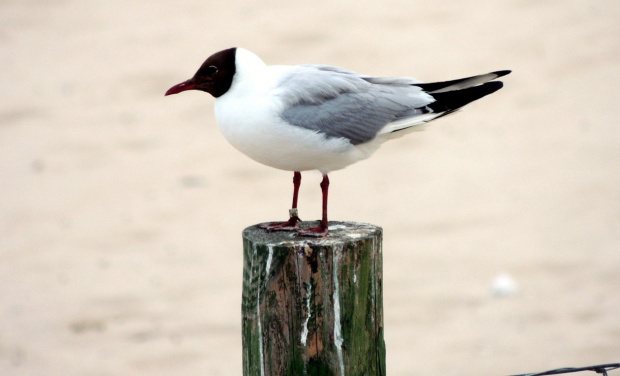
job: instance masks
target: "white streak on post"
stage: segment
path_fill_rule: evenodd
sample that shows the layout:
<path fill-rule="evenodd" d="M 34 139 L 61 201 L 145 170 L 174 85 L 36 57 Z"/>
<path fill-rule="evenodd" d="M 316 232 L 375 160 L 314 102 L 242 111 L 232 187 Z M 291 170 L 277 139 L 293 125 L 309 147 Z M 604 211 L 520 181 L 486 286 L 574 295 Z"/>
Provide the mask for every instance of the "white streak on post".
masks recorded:
<path fill-rule="evenodd" d="M 268 279 L 268 274 L 269 274 L 272 261 L 273 253 L 273 245 L 268 245 L 269 252 L 267 261 L 266 266 L 266 271 L 265 275 L 267 281 Z"/>
<path fill-rule="evenodd" d="M 310 304 L 312 293 L 312 285 L 313 284 L 309 283 L 307 285 L 308 287 L 306 299 L 306 305 L 307 315 L 304 321 L 303 328 L 301 336 L 301 344 L 305 346 L 306 346 L 307 341 L 308 329 L 308 323 L 311 316 L 311 308 Z"/>
<path fill-rule="evenodd" d="M 257 297 L 256 301 L 257 321 L 257 325 L 259 344 L 259 352 L 261 365 L 260 369 L 261 373 L 261 376 L 265 376 L 265 366 L 263 346 L 263 337 L 261 319 L 261 312 L 260 308 L 261 304 L 261 296 L 260 296 L 262 285 L 259 283 L 257 283 Z M 256 257 L 257 259 L 257 247 L 254 245 L 253 252 L 252 266 L 251 270 L 253 271 L 253 262 Z M 269 269 L 271 260 L 272 252 L 272 247 L 269 247 L 270 253 L 269 251 L 267 271 Z M 260 273 L 259 276 L 260 279 Z M 267 277 L 267 275 L 264 276 Z"/>
<path fill-rule="evenodd" d="M 341 324 L 340 313 L 340 307 L 339 286 L 338 275 L 339 263 L 342 251 L 342 246 L 338 247 L 334 247 L 333 256 L 333 286 L 334 290 L 333 294 L 334 308 L 334 340 L 336 347 L 340 369 L 340 375 L 345 376 L 342 348 L 343 341 Z"/>

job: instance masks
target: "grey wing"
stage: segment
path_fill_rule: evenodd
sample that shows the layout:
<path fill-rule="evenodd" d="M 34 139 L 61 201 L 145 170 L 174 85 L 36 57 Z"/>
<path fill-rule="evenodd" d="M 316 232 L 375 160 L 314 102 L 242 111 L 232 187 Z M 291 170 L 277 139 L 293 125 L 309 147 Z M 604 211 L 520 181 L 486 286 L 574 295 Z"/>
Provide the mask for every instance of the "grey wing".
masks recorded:
<path fill-rule="evenodd" d="M 312 69 L 323 71 L 339 73 L 340 74 L 353 76 L 374 84 L 394 85 L 399 86 L 404 86 L 416 84 L 420 84 L 422 81 L 409 77 L 375 77 L 371 76 L 361 75 L 357 73 L 343 68 L 325 65 L 302 65 L 302 67 Z"/>
<path fill-rule="evenodd" d="M 319 132 L 327 137 L 345 138 L 355 145 L 367 142 L 375 138 L 385 126 L 393 122 L 418 116 L 431 111 L 425 107 L 434 101 L 433 97 L 425 93 L 420 87 L 410 85 L 416 80 L 401 78 L 373 78 L 335 67 L 323 66 L 301 66 L 284 79 L 278 87 L 286 106 L 280 116 L 290 124 Z"/>

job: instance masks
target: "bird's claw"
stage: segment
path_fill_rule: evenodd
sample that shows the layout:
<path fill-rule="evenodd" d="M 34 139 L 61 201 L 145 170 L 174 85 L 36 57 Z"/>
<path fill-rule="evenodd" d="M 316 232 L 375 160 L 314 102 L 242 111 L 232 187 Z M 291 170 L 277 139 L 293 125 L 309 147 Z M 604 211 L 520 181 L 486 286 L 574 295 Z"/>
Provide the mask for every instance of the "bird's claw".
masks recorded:
<path fill-rule="evenodd" d="M 300 222 L 300 218 L 296 215 L 290 217 L 288 221 L 284 222 L 274 222 L 261 224 L 257 227 L 264 229 L 268 232 L 279 231 L 295 231 L 299 230 L 298 223 Z"/>
<path fill-rule="evenodd" d="M 322 237 L 327 235 L 328 233 L 328 227 L 322 223 L 320 225 L 316 227 L 306 228 L 299 228 L 296 233 L 298 236 L 313 237 Z"/>

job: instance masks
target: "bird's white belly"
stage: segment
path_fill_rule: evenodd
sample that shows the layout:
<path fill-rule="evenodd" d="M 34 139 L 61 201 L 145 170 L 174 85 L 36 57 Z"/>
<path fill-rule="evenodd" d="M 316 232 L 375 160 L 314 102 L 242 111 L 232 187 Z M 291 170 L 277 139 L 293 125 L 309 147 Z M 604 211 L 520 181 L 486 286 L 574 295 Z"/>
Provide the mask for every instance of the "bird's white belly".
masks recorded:
<path fill-rule="evenodd" d="M 296 171 L 318 170 L 324 173 L 342 168 L 370 156 L 377 147 L 362 147 L 352 145 L 349 141 L 343 138 L 327 138 L 320 133 L 286 123 L 279 116 L 277 106 L 258 100 L 252 102 L 246 101 L 245 107 L 238 102 L 233 106 L 229 106 L 230 102 L 221 98 L 216 101 L 215 112 L 218 125 L 225 138 L 237 149 L 254 160 L 265 165 L 283 170 Z"/>

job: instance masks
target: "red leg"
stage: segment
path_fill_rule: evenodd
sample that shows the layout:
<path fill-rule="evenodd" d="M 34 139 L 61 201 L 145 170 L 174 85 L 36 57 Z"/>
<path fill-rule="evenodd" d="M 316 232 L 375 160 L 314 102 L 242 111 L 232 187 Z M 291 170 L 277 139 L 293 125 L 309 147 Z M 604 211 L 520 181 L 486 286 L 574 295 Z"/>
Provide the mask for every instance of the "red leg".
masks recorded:
<path fill-rule="evenodd" d="M 298 229 L 298 222 L 301 220 L 298 216 L 297 204 L 298 200 L 298 193 L 301 182 L 301 173 L 295 170 L 293 180 L 294 187 L 292 207 L 289 212 L 290 216 L 289 220 L 285 222 L 276 222 L 263 224 L 258 226 L 265 229 L 268 231 L 292 231 Z"/>
<path fill-rule="evenodd" d="M 298 192 L 300 187 L 301 181 L 301 174 L 299 171 L 295 171 L 294 174 L 293 181 L 294 187 L 293 200 L 292 205 L 292 209 L 297 209 L 298 196 Z"/>
<path fill-rule="evenodd" d="M 317 227 L 301 229 L 301 227 L 296 233 L 301 236 L 314 236 L 319 237 L 327 235 L 328 231 L 328 221 L 327 214 L 328 196 L 329 180 L 327 175 L 325 174 L 322 181 L 320 185 L 322 192 L 322 218 L 320 223 Z"/>

